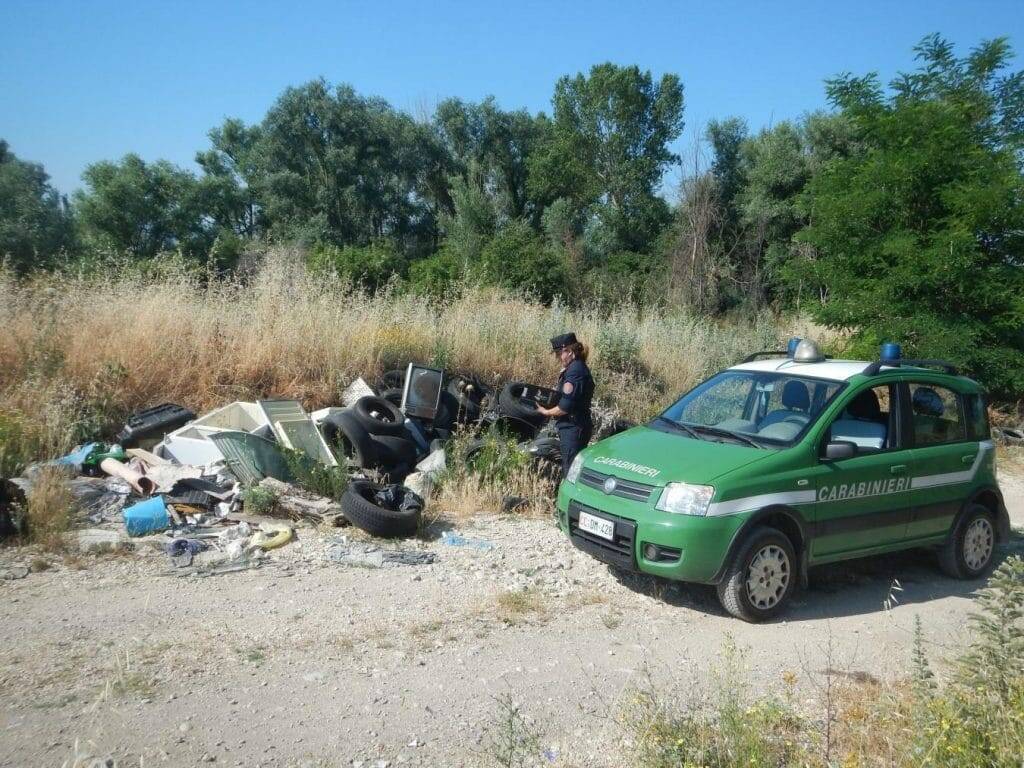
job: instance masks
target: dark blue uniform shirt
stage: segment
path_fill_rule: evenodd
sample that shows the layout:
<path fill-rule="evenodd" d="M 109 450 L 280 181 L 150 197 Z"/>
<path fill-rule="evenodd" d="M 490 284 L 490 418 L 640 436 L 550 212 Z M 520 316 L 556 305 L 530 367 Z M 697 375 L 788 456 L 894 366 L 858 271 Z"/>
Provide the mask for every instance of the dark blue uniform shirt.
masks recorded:
<path fill-rule="evenodd" d="M 594 381 L 587 365 L 582 361 L 577 359 L 572 361 L 560 374 L 557 387 L 561 398 L 557 404 L 566 414 L 557 418 L 556 427 L 578 426 L 583 427 L 592 425 L 591 406 L 594 389 Z"/>

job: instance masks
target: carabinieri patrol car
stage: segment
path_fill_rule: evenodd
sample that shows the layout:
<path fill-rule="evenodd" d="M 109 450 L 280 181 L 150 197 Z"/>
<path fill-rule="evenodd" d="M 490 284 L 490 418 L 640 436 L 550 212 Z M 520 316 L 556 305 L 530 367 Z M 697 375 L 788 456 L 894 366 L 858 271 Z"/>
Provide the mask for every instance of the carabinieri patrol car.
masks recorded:
<path fill-rule="evenodd" d="M 728 613 L 748 621 L 761 621 L 780 613 L 810 566 L 915 547 L 934 546 L 944 572 L 967 580 L 985 575 L 992 563 L 996 544 L 1009 538 L 1009 520 L 997 480 L 983 388 L 943 361 L 901 360 L 898 345 L 884 344 L 882 359 L 875 362 L 826 359 L 812 341 L 793 339 L 786 352 L 756 354 L 696 386 L 654 420 L 590 446 L 576 457 L 558 491 L 559 524 L 576 547 L 614 566 L 678 580 L 717 585 L 719 599 Z"/>

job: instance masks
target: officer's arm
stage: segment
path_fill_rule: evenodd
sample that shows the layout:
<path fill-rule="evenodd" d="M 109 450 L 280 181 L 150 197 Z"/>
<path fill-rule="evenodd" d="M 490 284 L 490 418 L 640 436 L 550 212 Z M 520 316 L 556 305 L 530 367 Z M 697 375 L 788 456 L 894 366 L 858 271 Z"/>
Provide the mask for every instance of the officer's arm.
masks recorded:
<path fill-rule="evenodd" d="M 550 417 L 559 417 L 567 414 L 571 412 L 575 404 L 583 385 L 583 376 L 576 373 L 570 370 L 566 375 L 566 379 L 562 386 L 559 402 L 553 408 L 546 408 L 538 407 L 538 410 L 543 414 Z"/>

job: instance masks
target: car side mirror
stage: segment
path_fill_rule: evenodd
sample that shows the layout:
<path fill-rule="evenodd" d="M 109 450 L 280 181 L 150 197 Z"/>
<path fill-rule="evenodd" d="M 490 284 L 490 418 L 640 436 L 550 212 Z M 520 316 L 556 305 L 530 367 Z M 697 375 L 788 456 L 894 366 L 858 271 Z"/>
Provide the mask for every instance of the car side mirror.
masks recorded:
<path fill-rule="evenodd" d="M 856 443 L 846 440 L 838 440 L 829 442 L 825 445 L 821 456 L 826 460 L 831 461 L 840 460 L 854 457 L 857 453 L 857 447 Z"/>

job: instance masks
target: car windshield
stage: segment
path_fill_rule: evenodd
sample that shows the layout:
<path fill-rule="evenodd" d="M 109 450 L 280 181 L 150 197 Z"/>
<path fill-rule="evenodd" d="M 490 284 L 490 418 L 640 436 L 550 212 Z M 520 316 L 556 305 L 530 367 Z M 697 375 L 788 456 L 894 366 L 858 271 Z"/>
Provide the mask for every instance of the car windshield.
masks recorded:
<path fill-rule="evenodd" d="M 659 416 L 652 425 L 656 428 L 670 429 L 691 437 L 713 440 L 729 440 L 764 448 L 776 448 L 791 445 L 800 438 L 846 383 L 801 377 L 774 372 L 728 370 L 715 376 L 694 388 Z"/>

